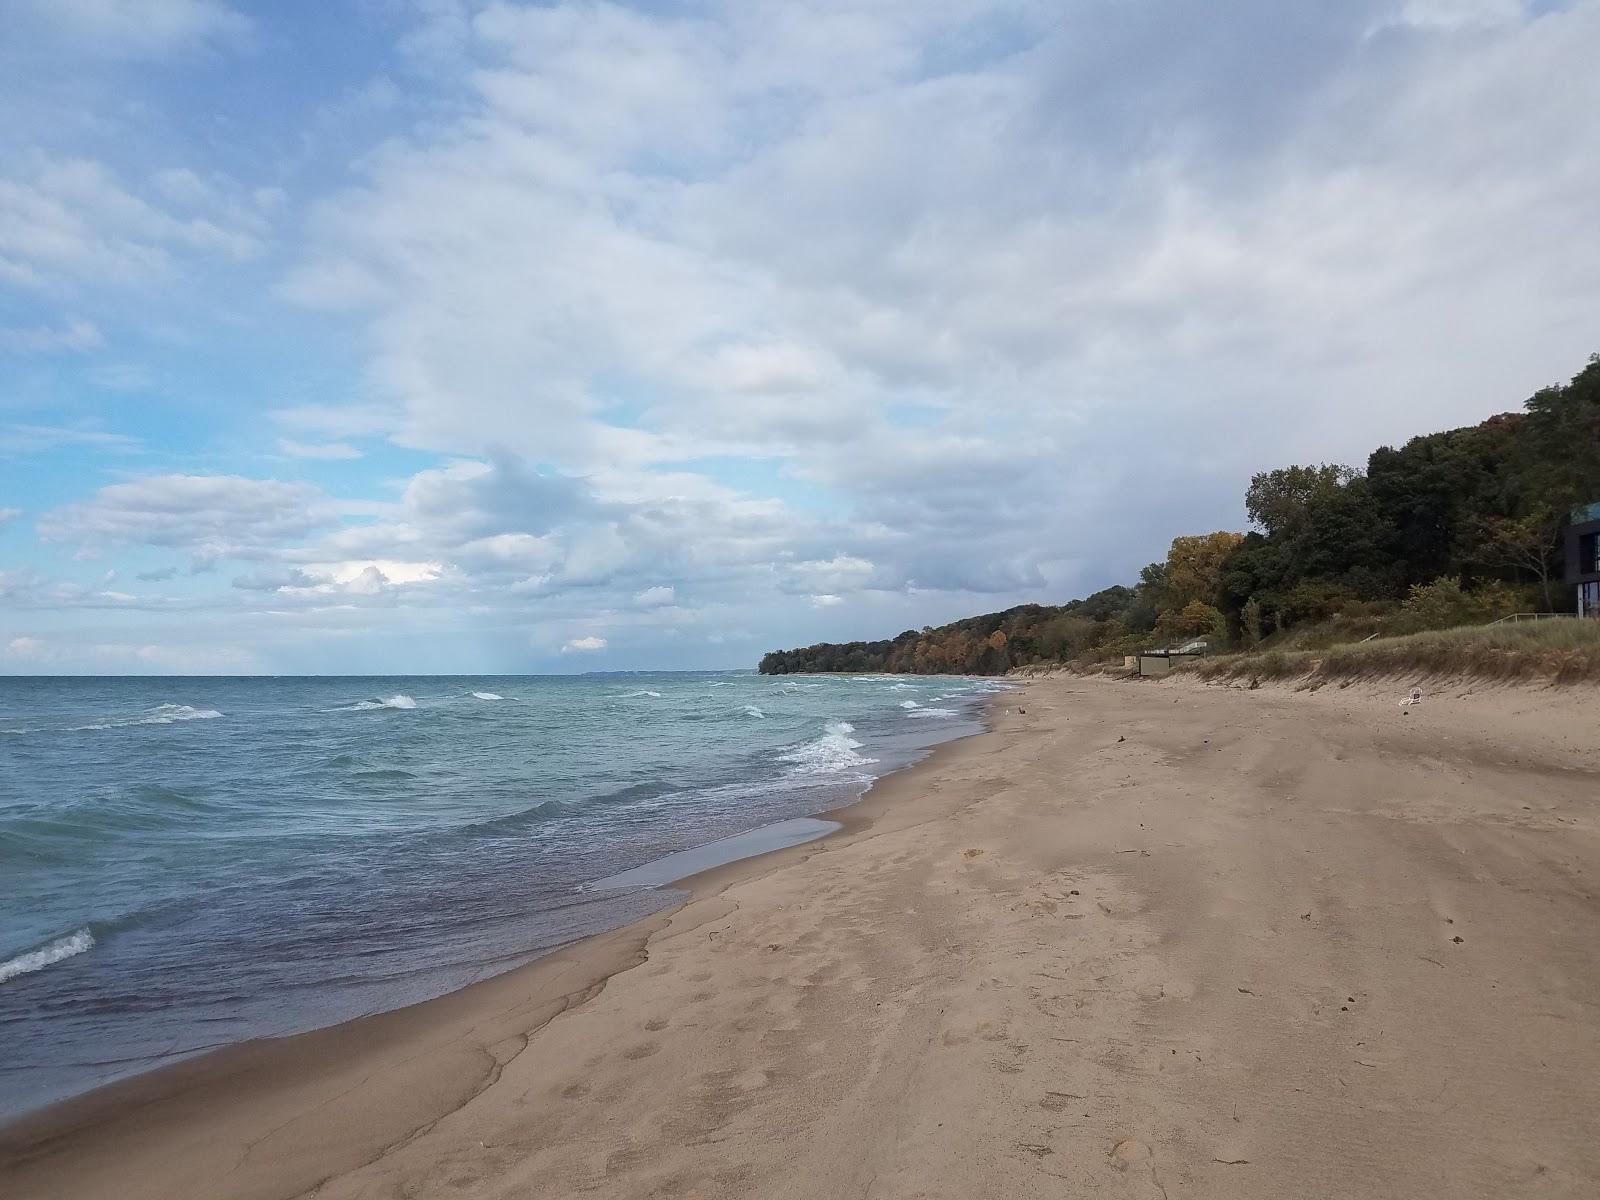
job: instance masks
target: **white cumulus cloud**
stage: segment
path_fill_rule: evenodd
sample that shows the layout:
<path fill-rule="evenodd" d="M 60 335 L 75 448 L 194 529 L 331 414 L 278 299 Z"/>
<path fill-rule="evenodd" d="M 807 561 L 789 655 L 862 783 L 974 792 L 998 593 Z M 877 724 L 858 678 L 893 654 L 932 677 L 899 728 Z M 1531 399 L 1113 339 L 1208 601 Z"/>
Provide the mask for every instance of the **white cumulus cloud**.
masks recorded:
<path fill-rule="evenodd" d="M 673 586 L 657 585 L 642 590 L 636 593 L 633 598 L 635 605 L 647 608 L 673 604 L 676 598 Z"/>
<path fill-rule="evenodd" d="M 145 545 L 185 550 L 207 558 L 258 554 L 277 547 L 284 539 L 305 535 L 331 519 L 327 499 L 311 485 L 233 476 L 164 475 L 103 487 L 90 499 L 52 510 L 39 519 L 40 535 L 48 541 L 114 545 Z"/>

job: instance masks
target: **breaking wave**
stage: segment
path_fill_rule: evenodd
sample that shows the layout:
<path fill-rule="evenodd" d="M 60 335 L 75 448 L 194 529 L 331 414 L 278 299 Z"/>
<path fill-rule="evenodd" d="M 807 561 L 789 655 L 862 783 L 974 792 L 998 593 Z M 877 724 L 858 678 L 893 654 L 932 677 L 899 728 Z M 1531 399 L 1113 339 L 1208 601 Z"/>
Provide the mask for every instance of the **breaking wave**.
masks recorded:
<path fill-rule="evenodd" d="M 906 712 L 906 716 L 912 718 L 946 718 L 958 716 L 957 711 L 953 709 L 933 707 L 922 707 L 918 706 Z"/>
<path fill-rule="evenodd" d="M 759 719 L 764 718 L 765 714 L 763 710 L 757 706 L 752 704 L 747 704 L 742 709 L 743 713 L 748 716 Z"/>
<path fill-rule="evenodd" d="M 876 762 L 874 758 L 866 758 L 858 752 L 863 745 L 851 736 L 855 731 L 854 726 L 845 721 L 828 721 L 823 735 L 813 741 L 804 743 L 778 755 L 778 761 L 789 764 L 790 775 L 831 775 Z"/>
<path fill-rule="evenodd" d="M 0 984 L 22 975 L 33 973 L 62 960 L 81 954 L 93 948 L 96 942 L 88 929 L 80 929 L 73 933 L 59 938 L 41 947 L 0 962 Z"/>
<path fill-rule="evenodd" d="M 146 710 L 138 716 L 112 719 L 102 722 L 72 727 L 74 731 L 100 730 L 141 725 L 164 725 L 182 721 L 214 719 L 224 716 L 221 712 L 213 709 L 199 709 L 186 705 L 165 703 Z"/>
<path fill-rule="evenodd" d="M 387 698 L 366 699 L 345 707 L 340 711 L 369 711 L 381 709 L 406 710 L 412 710 L 417 707 L 416 702 L 412 697 L 404 694 L 397 694 Z"/>
<path fill-rule="evenodd" d="M 490 692 L 479 692 L 475 691 L 470 694 L 475 698 L 486 701 L 495 701 L 505 699 L 502 695 Z"/>
<path fill-rule="evenodd" d="M 661 698 L 662 693 L 653 690 L 643 689 L 628 692 L 623 694 L 622 698 Z"/>

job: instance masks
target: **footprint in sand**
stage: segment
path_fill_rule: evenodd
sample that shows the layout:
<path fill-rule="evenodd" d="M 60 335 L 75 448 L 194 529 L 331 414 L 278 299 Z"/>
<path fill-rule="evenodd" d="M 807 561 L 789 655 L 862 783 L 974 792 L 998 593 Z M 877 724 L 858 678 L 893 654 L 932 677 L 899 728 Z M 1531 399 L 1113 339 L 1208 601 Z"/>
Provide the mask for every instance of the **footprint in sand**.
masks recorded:
<path fill-rule="evenodd" d="M 623 1058 L 630 1060 L 640 1060 L 656 1054 L 660 1049 L 659 1045 L 652 1043 L 644 1043 L 631 1048 L 623 1052 Z"/>
<path fill-rule="evenodd" d="M 1039 1107 L 1052 1112 L 1062 1111 L 1069 1106 L 1073 1100 L 1083 1100 L 1083 1096 L 1071 1093 L 1047 1091 L 1039 1102 Z"/>
<path fill-rule="evenodd" d="M 668 1023 L 667 1019 L 663 1018 L 656 1018 L 647 1022 L 644 1027 L 646 1031 L 653 1032 L 657 1032 L 662 1030 L 667 1027 Z"/>
<path fill-rule="evenodd" d="M 630 1172 L 648 1163 L 655 1152 L 650 1148 L 630 1144 L 611 1153 L 606 1159 L 604 1169 L 608 1175 Z"/>
<path fill-rule="evenodd" d="M 1152 1156 L 1150 1148 L 1142 1142 L 1135 1139 L 1127 1139 L 1117 1142 L 1109 1154 L 1113 1164 L 1117 1169 L 1126 1171 L 1132 1166 L 1148 1163 Z"/>
<path fill-rule="evenodd" d="M 1147 1175 L 1151 1188 L 1162 1197 L 1167 1197 L 1169 1193 L 1157 1176 L 1152 1149 L 1140 1140 L 1130 1138 L 1120 1141 L 1114 1145 L 1109 1155 L 1111 1164 L 1116 1170 L 1137 1175 Z"/>

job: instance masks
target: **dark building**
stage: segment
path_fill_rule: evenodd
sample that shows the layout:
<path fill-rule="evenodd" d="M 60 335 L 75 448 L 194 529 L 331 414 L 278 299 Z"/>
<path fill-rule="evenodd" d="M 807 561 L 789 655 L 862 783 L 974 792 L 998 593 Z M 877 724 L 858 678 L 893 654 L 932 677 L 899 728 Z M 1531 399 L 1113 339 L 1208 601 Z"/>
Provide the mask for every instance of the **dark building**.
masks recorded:
<path fill-rule="evenodd" d="M 1566 533 L 1565 554 L 1565 579 L 1577 587 L 1577 611 L 1579 616 L 1600 618 L 1600 501 L 1574 510 Z"/>

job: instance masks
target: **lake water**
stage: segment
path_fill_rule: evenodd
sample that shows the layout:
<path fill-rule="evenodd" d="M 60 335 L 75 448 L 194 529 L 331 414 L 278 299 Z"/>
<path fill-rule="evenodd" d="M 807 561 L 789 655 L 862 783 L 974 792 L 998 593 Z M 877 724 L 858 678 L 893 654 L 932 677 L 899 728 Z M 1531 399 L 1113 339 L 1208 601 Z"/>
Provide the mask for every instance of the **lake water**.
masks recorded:
<path fill-rule="evenodd" d="M 748 672 L 544 677 L 0 679 L 0 1118 L 187 1055 L 256 1036 L 294 1032 L 432 997 L 665 906 L 674 897 L 649 885 L 673 876 L 671 855 L 834 808 L 857 798 L 874 777 L 912 762 L 935 743 L 976 731 L 983 701 L 999 684 L 946 677 L 761 677 Z M 589 886 L 617 875 L 621 886 Z"/>

